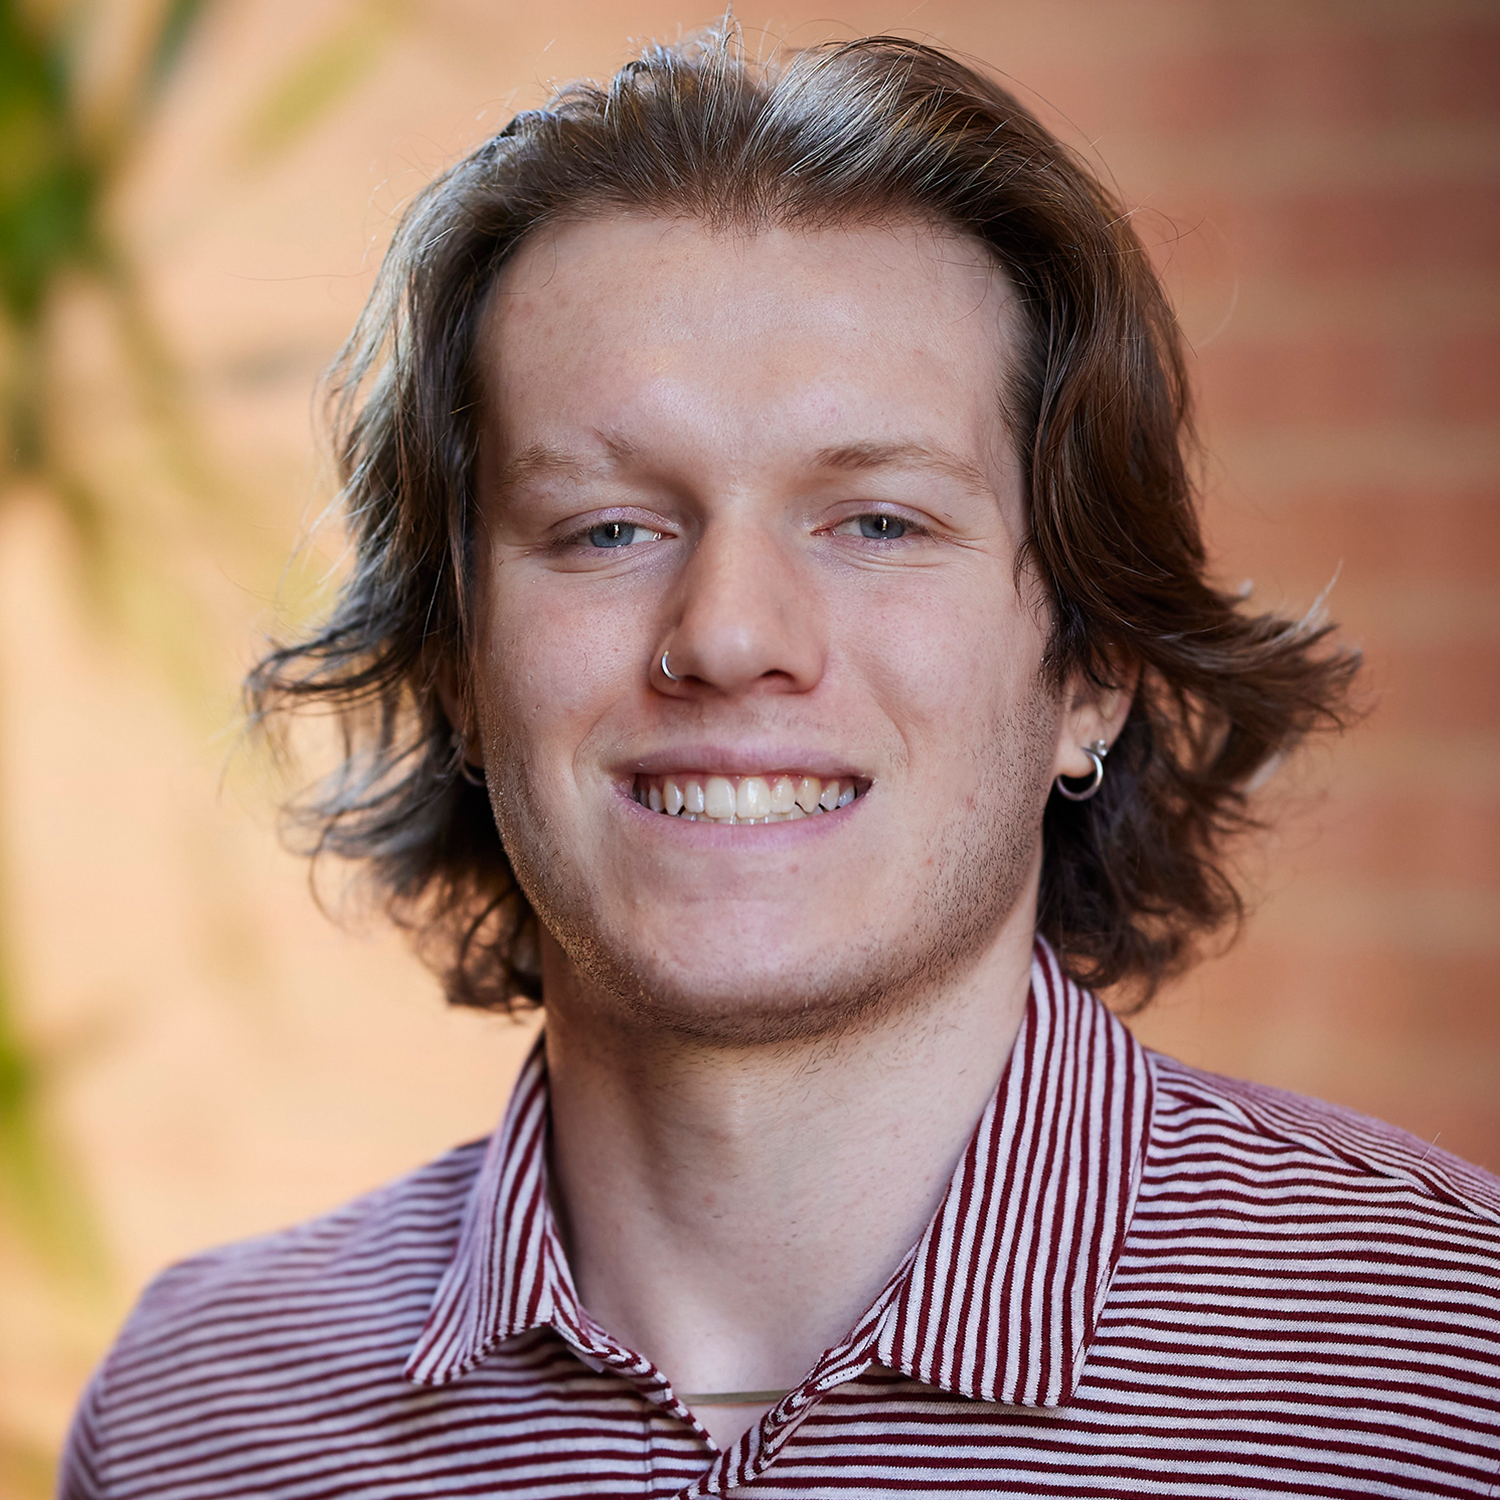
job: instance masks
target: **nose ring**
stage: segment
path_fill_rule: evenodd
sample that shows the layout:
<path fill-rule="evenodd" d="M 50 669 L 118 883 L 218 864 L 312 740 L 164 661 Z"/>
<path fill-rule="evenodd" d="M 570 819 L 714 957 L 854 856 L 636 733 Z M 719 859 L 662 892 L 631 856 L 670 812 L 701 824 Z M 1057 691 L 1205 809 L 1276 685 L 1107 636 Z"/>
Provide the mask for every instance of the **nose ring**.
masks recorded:
<path fill-rule="evenodd" d="M 664 650 L 661 657 L 660 662 L 661 671 L 668 680 L 674 682 L 679 682 L 683 679 L 671 671 L 668 662 L 669 650 Z"/>

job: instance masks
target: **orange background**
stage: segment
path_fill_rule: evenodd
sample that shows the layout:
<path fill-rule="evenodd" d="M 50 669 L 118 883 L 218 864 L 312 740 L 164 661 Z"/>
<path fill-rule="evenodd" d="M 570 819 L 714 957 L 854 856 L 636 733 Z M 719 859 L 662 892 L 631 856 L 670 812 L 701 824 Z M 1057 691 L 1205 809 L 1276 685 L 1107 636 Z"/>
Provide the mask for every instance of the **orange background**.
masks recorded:
<path fill-rule="evenodd" d="M 494 1124 L 532 1028 L 444 1010 L 430 980 L 389 934 L 341 932 L 313 908 L 299 863 L 276 850 L 267 767 L 233 747 L 233 691 L 282 590 L 296 612 L 338 552 L 336 536 L 283 581 L 284 557 L 329 493 L 310 418 L 312 384 L 354 317 L 400 203 L 440 167 L 542 95 L 548 79 L 611 72 L 640 40 L 712 18 L 656 2 L 227 0 L 196 31 L 112 208 L 222 485 L 213 505 L 142 501 L 139 565 L 123 617 L 97 607 L 78 546 L 40 490 L 12 487 L 0 505 L 0 801 L 7 933 L 22 1036 L 40 1068 L 42 1122 L 95 1254 L 81 1265 L 35 1246 L 19 1223 L 0 1231 L 0 1496 L 38 1496 L 79 1386 L 143 1281 L 173 1257 L 322 1210 Z M 1277 831 L 1246 861 L 1258 908 L 1244 937 L 1134 1023 L 1148 1040 L 1196 1063 L 1342 1101 L 1500 1171 L 1500 592 L 1500 282 L 1500 11 L 1462 0 L 1216 3 L 1206 0 L 935 0 L 919 5 L 849 2 L 832 23 L 822 8 L 741 11 L 749 47 L 888 29 L 938 40 L 1003 69 L 1050 124 L 1114 175 L 1176 298 L 1201 392 L 1210 537 L 1225 580 L 1253 579 L 1256 600 L 1300 613 L 1335 579 L 1329 609 L 1367 654 L 1367 722 L 1279 779 Z M 108 322 L 83 286 L 53 311 L 69 443 L 102 473 L 146 474 L 138 416 L 121 394 Z M 130 50 L 143 10 L 122 0 L 101 7 L 93 67 Z"/>

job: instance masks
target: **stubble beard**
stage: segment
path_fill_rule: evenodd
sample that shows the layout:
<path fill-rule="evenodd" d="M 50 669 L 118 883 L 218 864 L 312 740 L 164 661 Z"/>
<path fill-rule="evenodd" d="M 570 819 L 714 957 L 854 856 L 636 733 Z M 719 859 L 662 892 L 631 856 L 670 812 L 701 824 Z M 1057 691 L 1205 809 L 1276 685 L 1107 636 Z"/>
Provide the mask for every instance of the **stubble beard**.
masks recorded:
<path fill-rule="evenodd" d="M 793 1046 L 856 1035 L 920 1010 L 974 967 L 1022 900 L 1034 898 L 1041 827 L 1054 749 L 1056 698 L 1038 675 L 1024 701 L 999 714 L 972 806 L 985 812 L 956 809 L 934 845 L 940 856 L 927 881 L 912 891 L 912 919 L 894 942 L 885 932 L 868 932 L 821 951 L 819 967 L 778 981 L 772 993 L 756 993 L 692 983 L 689 976 L 601 930 L 586 892 L 571 888 L 563 873 L 572 866 L 544 820 L 506 817 L 526 795 L 522 787 L 492 776 L 496 817 L 514 871 L 543 928 L 545 1002 L 550 1009 L 560 1001 L 604 1027 L 665 1033 L 690 1046 L 711 1049 Z"/>

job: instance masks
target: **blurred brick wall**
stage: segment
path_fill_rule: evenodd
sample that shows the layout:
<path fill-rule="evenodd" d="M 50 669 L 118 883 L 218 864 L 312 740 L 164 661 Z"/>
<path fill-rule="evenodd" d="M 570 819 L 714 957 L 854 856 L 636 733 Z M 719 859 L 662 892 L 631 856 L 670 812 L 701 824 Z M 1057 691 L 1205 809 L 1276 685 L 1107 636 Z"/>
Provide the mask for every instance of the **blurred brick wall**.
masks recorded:
<path fill-rule="evenodd" d="M 1366 653 L 1368 719 L 1336 751 L 1313 762 L 1327 799 L 1310 807 L 1291 806 L 1258 882 L 1270 897 L 1239 949 L 1192 981 L 1140 1030 L 1211 1063 L 1342 1099 L 1500 1169 L 1500 487 L 1500 278 L 1500 9 L 1437 4 L 1300 8 L 1293 25 L 1280 7 L 1215 7 L 1218 21 L 1132 86 L 1107 88 L 1112 123 L 1137 122 L 1143 152 L 1177 163 L 1174 178 L 1219 246 L 1183 275 L 1209 451 L 1210 534 L 1230 576 L 1255 580 L 1257 599 L 1303 607 L 1336 577 L 1328 608 Z M 1237 292 L 1221 331 L 1202 332 L 1226 286 Z"/>
<path fill-rule="evenodd" d="M 1345 1101 L 1500 1170 L 1500 433 L 1500 7 L 1454 0 L 1294 4 L 1271 0 L 931 0 L 920 7 L 864 0 L 839 11 L 740 12 L 753 47 L 764 31 L 798 42 L 880 29 L 929 36 L 1002 68 L 1064 136 L 1111 171 L 1176 298 L 1200 388 L 1210 539 L 1227 582 L 1251 579 L 1266 606 L 1305 610 L 1337 575 L 1329 608 L 1367 653 L 1368 720 L 1279 779 L 1277 830 L 1246 861 L 1261 901 L 1241 943 L 1185 981 L 1135 1024 L 1148 1039 L 1195 1062 Z M 95 1204 L 110 1273 L 104 1293 L 85 1298 L 0 1246 L 0 1437 L 41 1455 L 55 1446 L 77 1387 L 145 1278 L 171 1258 L 324 1208 L 489 1125 L 526 1036 L 482 1017 L 450 1015 L 395 942 L 343 938 L 310 907 L 296 862 L 278 855 L 254 787 L 220 795 L 225 739 L 178 713 L 160 682 L 86 627 L 63 543 L 22 506 L 0 529 L 0 765 L 26 1026 L 52 1078 L 51 1118 Z M 613 69 L 636 39 L 712 18 L 653 0 L 558 0 L 543 11 L 490 0 L 428 0 L 419 8 L 341 0 L 225 0 L 193 46 L 119 216 L 221 454 L 260 505 L 235 523 L 244 545 L 201 544 L 197 562 L 229 641 L 220 656 L 225 705 L 305 511 L 323 496 L 307 416 L 312 382 L 356 312 L 395 206 L 446 161 L 540 95 L 545 78 Z M 365 71 L 337 105 L 274 150 L 245 125 L 309 56 Z M 0 1472 L 0 1496 L 41 1494 L 33 1467 Z M 80 386 L 80 421 L 93 426 L 108 380 Z"/>

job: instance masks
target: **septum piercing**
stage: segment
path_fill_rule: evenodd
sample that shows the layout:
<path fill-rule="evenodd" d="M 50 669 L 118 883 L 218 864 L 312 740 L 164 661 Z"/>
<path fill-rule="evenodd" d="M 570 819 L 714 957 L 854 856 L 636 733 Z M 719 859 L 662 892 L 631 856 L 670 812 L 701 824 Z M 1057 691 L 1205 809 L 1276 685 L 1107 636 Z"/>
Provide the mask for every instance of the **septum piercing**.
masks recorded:
<path fill-rule="evenodd" d="M 668 662 L 669 650 L 664 650 L 661 657 L 660 664 L 661 670 L 663 674 L 669 681 L 675 682 L 679 682 L 683 679 L 671 671 Z"/>

